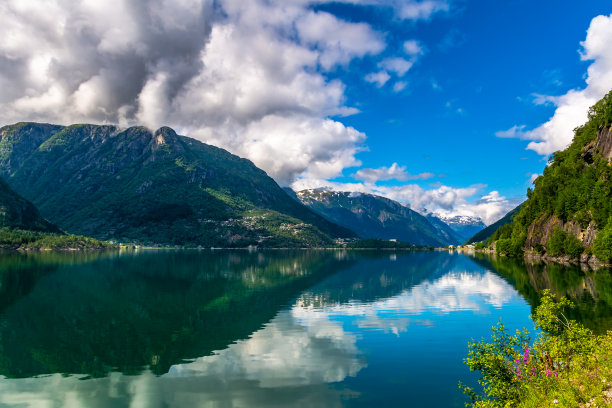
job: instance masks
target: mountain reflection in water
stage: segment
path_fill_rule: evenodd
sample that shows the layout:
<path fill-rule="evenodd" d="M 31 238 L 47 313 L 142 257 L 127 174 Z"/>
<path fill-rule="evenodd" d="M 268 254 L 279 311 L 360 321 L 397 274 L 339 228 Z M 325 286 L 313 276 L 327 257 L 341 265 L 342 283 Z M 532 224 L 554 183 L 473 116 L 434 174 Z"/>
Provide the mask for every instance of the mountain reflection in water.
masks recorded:
<path fill-rule="evenodd" d="M 471 384 L 476 380 L 463 364 L 468 340 L 490 335 L 490 327 L 502 317 L 508 328 L 533 327 L 529 319 L 531 297 L 520 274 L 535 276 L 543 273 L 496 259 L 470 259 L 462 255 L 439 252 L 384 253 L 332 251 L 194 252 L 111 253 L 82 259 L 45 259 L 30 255 L 0 255 L 2 269 L 0 293 L 6 301 L 1 302 L 0 327 L 0 406 L 51 407 L 86 406 L 96 407 L 321 406 L 394 406 L 463 407 L 464 399 L 457 387 L 458 380 Z M 592 299 L 590 311 L 608 307 L 604 298 Z M 605 278 L 597 293 L 609 293 Z"/>

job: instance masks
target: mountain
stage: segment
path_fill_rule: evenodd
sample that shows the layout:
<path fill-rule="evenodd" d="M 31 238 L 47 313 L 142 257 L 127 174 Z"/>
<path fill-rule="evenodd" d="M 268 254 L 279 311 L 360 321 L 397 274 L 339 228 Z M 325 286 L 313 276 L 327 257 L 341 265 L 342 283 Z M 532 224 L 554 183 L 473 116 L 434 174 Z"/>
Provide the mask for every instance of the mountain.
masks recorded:
<path fill-rule="evenodd" d="M 612 91 L 589 110 L 587 123 L 574 130 L 574 139 L 569 147 L 552 155 L 542 175 L 536 179 L 534 189 L 527 192 L 528 198 L 514 218 L 511 224 L 507 224 L 498 229 L 492 238 L 497 241 L 496 246 L 499 252 L 518 255 L 524 251 L 544 253 L 548 256 L 566 256 L 570 258 L 579 258 L 586 251 L 585 258 L 592 252 L 601 260 L 612 263 Z"/>
<path fill-rule="evenodd" d="M 450 226 L 436 215 L 430 213 L 425 216 L 438 232 L 439 235 L 444 238 L 447 245 L 458 245 L 464 242 L 464 238 L 460 235 Z"/>
<path fill-rule="evenodd" d="M 475 234 L 467 240 L 466 244 L 471 244 L 477 242 L 482 242 L 487 240 L 492 237 L 495 232 L 502 226 L 511 223 L 515 215 L 519 213 L 521 209 L 522 205 L 521 204 L 509 212 L 503 217 L 499 220 Z"/>
<path fill-rule="evenodd" d="M 37 208 L 30 202 L 12 190 L 4 180 L 0 179 L 0 228 L 6 228 L 53 233 L 60 233 L 59 229 L 41 216 Z"/>
<path fill-rule="evenodd" d="M 454 216 L 445 216 L 437 215 L 435 216 L 448 225 L 458 236 L 461 243 L 465 242 L 469 238 L 480 231 L 487 227 L 486 225 L 480 218 L 460 215 Z"/>
<path fill-rule="evenodd" d="M 302 203 L 324 217 L 340 225 L 350 229 L 363 238 L 395 239 L 419 245 L 426 245 L 443 246 L 455 241 L 449 236 L 442 233 L 423 216 L 398 202 L 379 196 L 364 193 L 327 191 L 323 189 L 297 191 L 296 195 Z"/>
<path fill-rule="evenodd" d="M 314 246 L 330 244 L 335 237 L 354 237 L 353 233 L 326 220 L 291 198 L 263 171 L 247 160 L 231 154 L 224 150 L 175 133 L 167 126 L 153 132 L 143 127 L 119 128 L 115 126 L 75 125 L 66 127 L 34 123 L 19 123 L 0 128 L 0 173 L 14 189 L 37 206 L 42 215 L 66 231 L 106 240 L 152 244 L 223 246 Z"/>

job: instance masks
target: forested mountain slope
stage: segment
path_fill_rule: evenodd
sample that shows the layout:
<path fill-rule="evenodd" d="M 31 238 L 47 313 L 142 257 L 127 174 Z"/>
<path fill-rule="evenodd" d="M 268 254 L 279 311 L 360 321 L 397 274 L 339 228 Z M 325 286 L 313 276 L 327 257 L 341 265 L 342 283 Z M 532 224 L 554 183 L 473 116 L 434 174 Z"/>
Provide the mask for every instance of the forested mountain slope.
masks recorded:
<path fill-rule="evenodd" d="M 310 246 L 329 245 L 335 237 L 354 237 L 353 233 L 324 219 L 291 198 L 264 172 L 247 160 L 231 154 L 225 150 L 176 134 L 172 129 L 165 127 L 153 132 L 143 127 L 119 128 L 114 126 L 76 125 L 65 127 L 33 123 L 20 123 L 0 128 L 0 173 L 16 191 L 33 202 L 45 217 L 67 232 L 81 234 L 107 240 L 132 241 L 145 244 L 164 244 L 216 246 Z"/>
<path fill-rule="evenodd" d="M 612 128 L 612 91 L 590 109 L 587 123 L 576 129 L 572 144 L 565 150 L 554 153 L 542 175 L 536 179 L 534 190 L 528 189 L 528 198 L 510 224 L 502 226 L 493 236 L 499 252 L 519 255 L 523 251 L 545 253 L 551 256 L 565 256 L 576 258 L 593 253 L 602 261 L 612 262 Z"/>

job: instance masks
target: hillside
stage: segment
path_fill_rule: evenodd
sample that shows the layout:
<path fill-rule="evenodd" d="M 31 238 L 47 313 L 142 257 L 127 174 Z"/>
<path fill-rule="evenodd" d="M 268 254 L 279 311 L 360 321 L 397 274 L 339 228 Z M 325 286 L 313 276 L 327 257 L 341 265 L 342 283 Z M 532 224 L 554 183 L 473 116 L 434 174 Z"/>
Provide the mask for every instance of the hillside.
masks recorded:
<path fill-rule="evenodd" d="M 588 256 L 592 251 L 601 261 L 612 262 L 612 167 L 610 161 L 612 157 L 612 91 L 590 109 L 588 122 L 575 130 L 575 134 L 572 144 L 565 150 L 554 153 L 542 175 L 536 179 L 534 190 L 528 189 L 528 198 L 510 224 L 501 227 L 494 236 L 497 241 L 498 252 L 519 255 L 522 251 L 544 253 L 549 256 L 566 256 L 570 258 L 579 258 L 584 252 Z"/>
<path fill-rule="evenodd" d="M 6 182 L 0 178 L 0 228 L 17 229 L 44 232 L 60 232 L 58 228 L 43 218 L 35 206 L 30 202 L 12 190 Z"/>
<path fill-rule="evenodd" d="M 478 232 L 469 238 L 466 242 L 466 244 L 470 244 L 478 242 L 483 242 L 489 240 L 501 226 L 511 223 L 515 215 L 519 213 L 522 206 L 521 204 L 509 212 L 503 217 L 499 220 L 487 227 Z"/>
<path fill-rule="evenodd" d="M 324 219 L 289 197 L 273 180 L 249 161 L 223 150 L 177 134 L 172 129 L 165 127 L 153 132 L 143 127 L 120 128 L 113 126 L 79 125 L 63 127 L 33 123 L 21 123 L 0 128 L 0 173 L 14 189 L 37 206 L 42 215 L 67 232 L 95 237 L 99 239 L 148 244 L 223 246 L 314 246 L 331 244 L 334 237 L 354 237 L 353 233 Z"/>
<path fill-rule="evenodd" d="M 437 231 L 439 236 L 444 239 L 445 245 L 458 245 L 464 242 L 463 237 L 459 234 L 449 225 L 439 217 L 433 214 L 427 214 L 426 217 L 430 223 Z"/>
<path fill-rule="evenodd" d="M 443 246 L 452 243 L 456 243 L 451 236 L 432 225 L 425 217 L 398 202 L 382 197 L 363 193 L 326 191 L 321 189 L 303 190 L 296 193 L 302 203 L 324 217 L 342 226 L 349 228 L 363 238 L 395 239 L 419 245 Z"/>

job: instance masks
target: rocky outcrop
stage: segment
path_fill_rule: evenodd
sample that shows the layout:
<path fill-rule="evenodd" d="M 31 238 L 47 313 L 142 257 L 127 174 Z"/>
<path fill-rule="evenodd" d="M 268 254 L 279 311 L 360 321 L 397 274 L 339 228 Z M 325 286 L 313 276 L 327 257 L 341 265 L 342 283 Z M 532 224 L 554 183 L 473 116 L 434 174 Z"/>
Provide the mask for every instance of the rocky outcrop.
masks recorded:
<path fill-rule="evenodd" d="M 526 251 L 533 251 L 537 248 L 538 244 L 545 248 L 555 228 L 556 227 L 574 236 L 579 239 L 584 247 L 592 247 L 598 231 L 596 224 L 591 221 L 585 229 L 578 222 L 571 220 L 565 223 L 555 215 L 550 215 L 546 214 L 532 223 L 528 228 L 528 234 L 525 245 Z"/>

